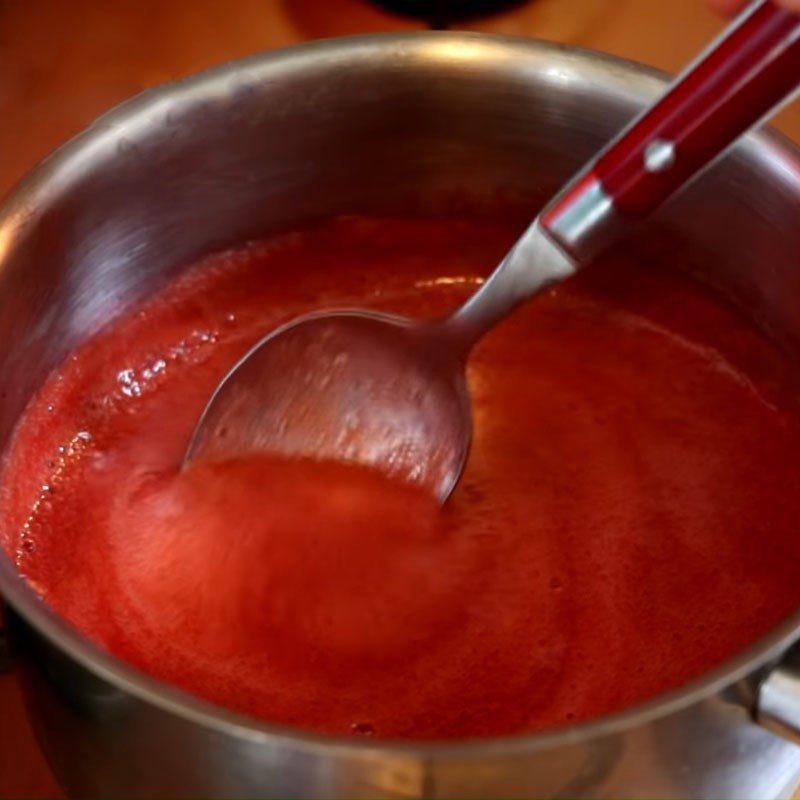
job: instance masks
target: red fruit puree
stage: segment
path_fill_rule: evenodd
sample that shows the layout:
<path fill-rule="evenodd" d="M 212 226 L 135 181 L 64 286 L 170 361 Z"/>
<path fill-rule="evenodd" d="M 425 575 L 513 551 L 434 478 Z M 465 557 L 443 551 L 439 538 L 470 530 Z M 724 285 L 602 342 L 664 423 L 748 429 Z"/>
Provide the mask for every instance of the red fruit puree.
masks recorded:
<path fill-rule="evenodd" d="M 444 509 L 418 491 L 358 467 L 257 455 L 178 470 L 188 437 L 210 392 L 237 357 L 273 326 L 315 307 L 370 306 L 424 317 L 442 313 L 467 297 L 513 239 L 518 226 L 496 219 L 334 220 L 309 230 L 210 257 L 81 347 L 50 377 L 23 417 L 7 457 L 0 501 L 2 543 L 31 584 L 53 608 L 99 644 L 143 670 L 219 704 L 273 721 L 334 733 L 416 738 L 485 736 L 537 730 L 619 709 L 686 682 L 749 645 L 799 605 L 800 428 L 789 367 L 776 348 L 700 284 L 635 257 L 617 256 L 528 304 L 481 342 L 468 366 L 475 411 L 475 443 L 463 480 Z"/>

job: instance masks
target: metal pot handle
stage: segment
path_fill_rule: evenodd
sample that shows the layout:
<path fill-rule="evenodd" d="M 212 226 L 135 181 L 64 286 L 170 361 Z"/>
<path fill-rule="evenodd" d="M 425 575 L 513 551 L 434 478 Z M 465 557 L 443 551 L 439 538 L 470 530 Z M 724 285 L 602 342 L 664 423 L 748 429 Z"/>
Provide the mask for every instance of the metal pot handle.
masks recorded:
<path fill-rule="evenodd" d="M 755 712 L 755 719 L 759 724 L 783 737 L 800 744 L 800 645 L 794 645 L 771 670 L 761 682 L 756 695 Z"/>

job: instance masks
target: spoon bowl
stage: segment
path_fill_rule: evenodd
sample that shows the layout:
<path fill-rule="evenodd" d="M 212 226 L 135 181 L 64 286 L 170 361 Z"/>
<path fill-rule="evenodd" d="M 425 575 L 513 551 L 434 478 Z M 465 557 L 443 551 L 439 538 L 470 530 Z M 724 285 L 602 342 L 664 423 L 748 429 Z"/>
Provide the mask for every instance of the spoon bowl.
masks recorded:
<path fill-rule="evenodd" d="M 221 459 L 256 451 L 268 451 L 290 456 L 340 460 L 376 467 L 396 478 L 419 485 L 444 502 L 454 487 L 468 455 L 471 427 L 471 412 L 462 359 L 447 343 L 439 326 L 370 311 L 344 311 L 303 316 L 267 335 L 226 375 L 205 410 L 186 455 L 186 462 L 200 458 Z"/>

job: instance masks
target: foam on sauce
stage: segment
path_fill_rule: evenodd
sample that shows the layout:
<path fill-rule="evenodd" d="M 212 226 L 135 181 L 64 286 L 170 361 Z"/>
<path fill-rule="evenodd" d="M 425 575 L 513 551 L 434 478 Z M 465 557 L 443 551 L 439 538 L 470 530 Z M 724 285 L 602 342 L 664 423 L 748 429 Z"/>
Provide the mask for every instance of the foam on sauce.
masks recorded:
<path fill-rule="evenodd" d="M 421 316 L 441 313 L 467 297 L 517 234 L 516 225 L 491 219 L 413 220 L 340 219 L 311 230 L 214 256 L 82 346 L 47 382 L 24 414 L 6 460 L 0 493 L 0 542 L 45 601 L 88 636 L 143 670 L 216 702 L 263 718 L 327 732 L 388 737 L 472 737 L 537 730 L 613 711 L 682 684 L 746 647 L 800 605 L 796 567 L 800 554 L 800 430 L 791 371 L 775 348 L 729 308 L 688 278 L 617 256 L 524 307 L 480 344 L 468 367 L 475 408 L 475 441 L 464 480 L 444 510 L 416 490 L 358 467 L 256 456 L 177 470 L 190 433 L 214 385 L 263 332 L 313 307 L 367 306 Z"/>

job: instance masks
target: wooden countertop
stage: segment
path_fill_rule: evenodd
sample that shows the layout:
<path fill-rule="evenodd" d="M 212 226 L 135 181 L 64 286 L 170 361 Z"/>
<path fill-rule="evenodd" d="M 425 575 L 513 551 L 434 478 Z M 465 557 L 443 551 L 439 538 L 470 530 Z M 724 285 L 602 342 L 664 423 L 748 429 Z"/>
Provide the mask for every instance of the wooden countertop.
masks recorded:
<path fill-rule="evenodd" d="M 4 194 L 32 165 L 106 109 L 142 89 L 245 54 L 317 38 L 369 31 L 414 29 L 422 26 L 377 10 L 362 0 L 0 0 L 0 195 Z M 526 5 L 465 28 L 540 37 L 614 53 L 675 72 L 722 27 L 700 0 L 535 0 Z M 0 676 L 0 798 L 53 796 L 57 791 L 31 738 L 13 678 Z M 777 126 L 800 142 L 800 103 L 782 112 Z"/>

